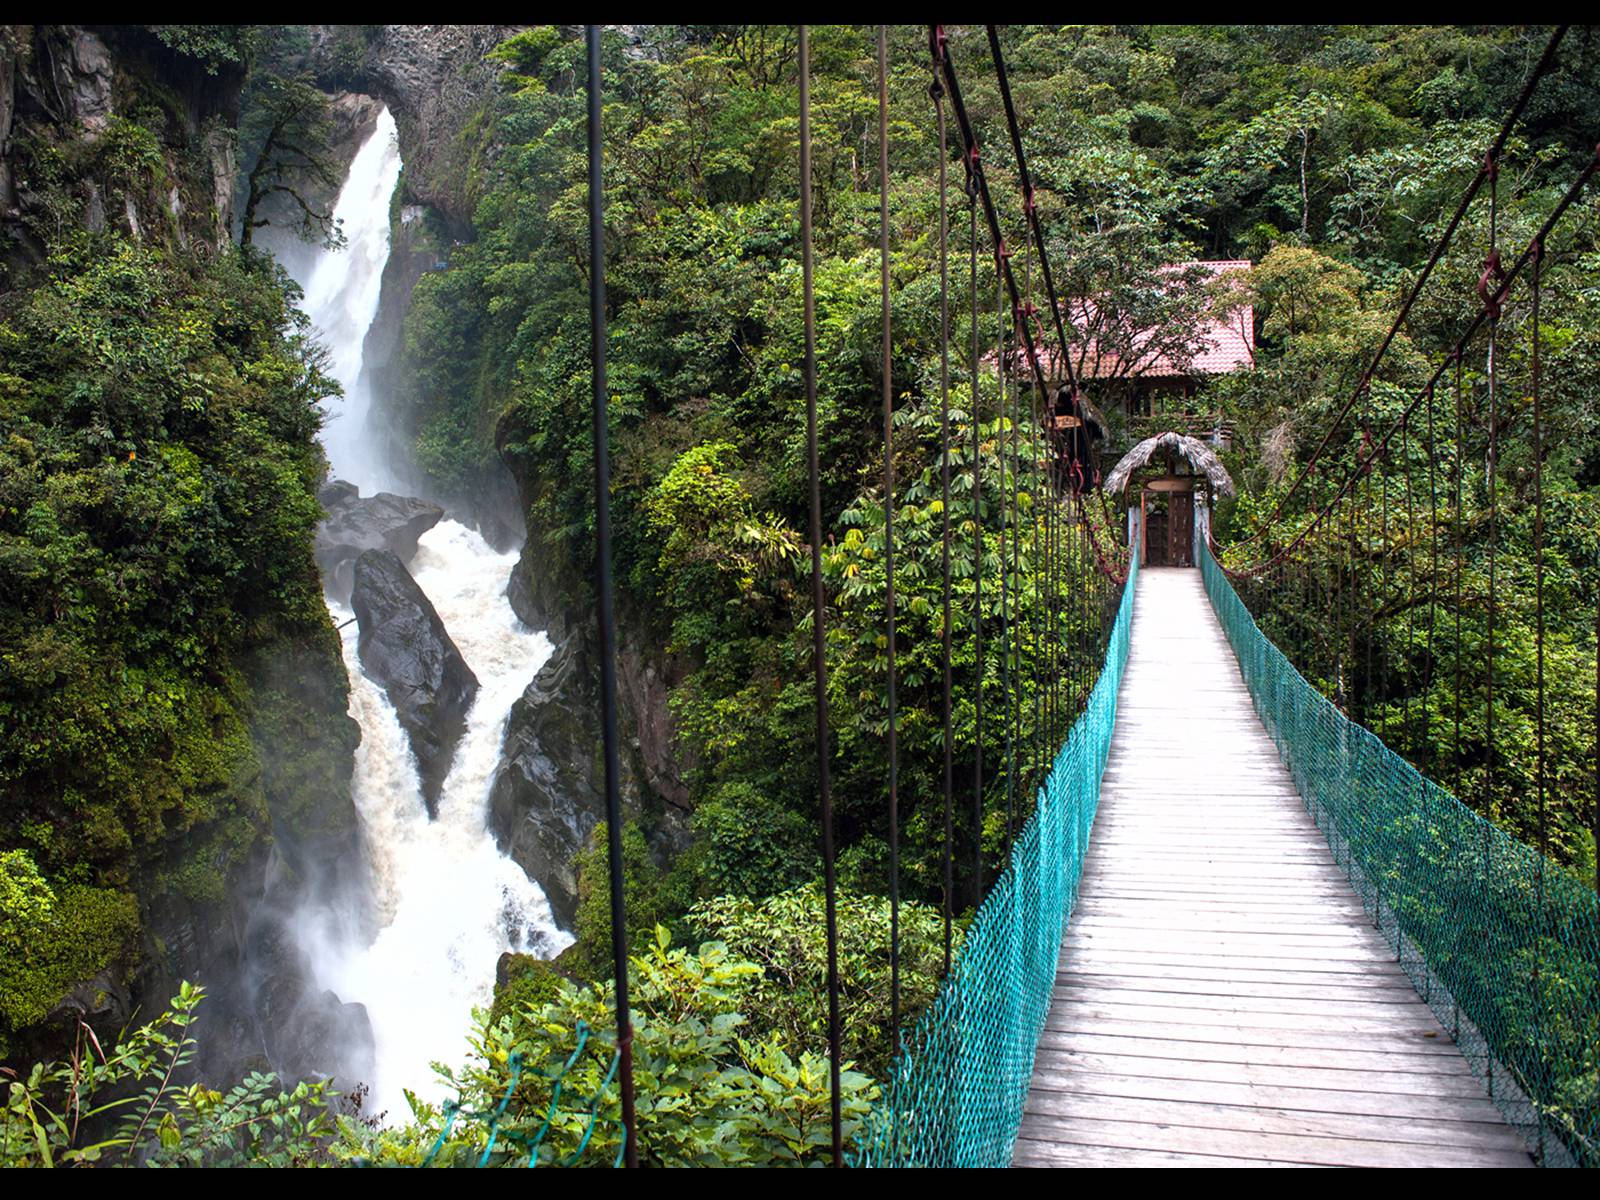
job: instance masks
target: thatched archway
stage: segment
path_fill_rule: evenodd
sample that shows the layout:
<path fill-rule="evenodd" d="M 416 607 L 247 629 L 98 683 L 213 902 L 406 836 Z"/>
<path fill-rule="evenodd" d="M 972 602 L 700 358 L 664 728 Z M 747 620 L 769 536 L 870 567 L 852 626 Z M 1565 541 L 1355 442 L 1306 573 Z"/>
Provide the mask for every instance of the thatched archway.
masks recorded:
<path fill-rule="evenodd" d="M 1137 536 L 1141 565 L 1190 567 L 1195 564 L 1196 510 L 1196 486 L 1211 497 L 1235 495 L 1234 483 L 1214 450 L 1201 440 L 1171 430 L 1139 442 L 1112 468 L 1103 485 L 1110 494 L 1124 494 L 1136 472 L 1158 461 L 1166 467 L 1163 475 L 1145 479 L 1139 488 Z M 1187 473 L 1179 472 L 1180 463 L 1189 468 Z"/>

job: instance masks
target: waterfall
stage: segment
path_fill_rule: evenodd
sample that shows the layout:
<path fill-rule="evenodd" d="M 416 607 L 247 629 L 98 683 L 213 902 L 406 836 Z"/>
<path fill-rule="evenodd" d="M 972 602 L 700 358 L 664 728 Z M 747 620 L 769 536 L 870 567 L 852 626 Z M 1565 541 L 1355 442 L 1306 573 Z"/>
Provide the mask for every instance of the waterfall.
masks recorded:
<path fill-rule="evenodd" d="M 350 712 L 362 729 L 352 786 L 369 860 L 372 893 L 358 911 L 303 914 L 298 935 L 319 985 L 367 1008 L 375 1037 L 376 1071 L 368 1110 L 402 1120 L 408 1113 L 404 1090 L 436 1102 L 446 1097 L 429 1064 L 465 1060 L 471 1010 L 490 1003 L 497 958 L 507 949 L 551 957 L 572 940 L 556 926 L 543 890 L 498 848 L 487 826 L 489 792 L 511 706 L 553 649 L 545 635 L 521 624 L 509 605 L 505 590 L 517 555 L 496 553 L 477 533 L 450 519 L 424 534 L 410 569 L 481 685 L 441 793 L 435 820 L 426 813 L 411 747 L 383 690 L 360 668 L 355 625 L 343 628 L 343 652 L 351 684 Z M 328 405 L 321 437 L 335 477 L 355 483 L 367 494 L 390 483 L 371 432 L 371 401 L 363 360 L 363 343 L 377 313 L 381 278 L 389 255 L 390 201 L 402 167 L 392 117 L 386 108 L 352 164 L 334 210 L 346 238 L 344 248 L 317 254 L 303 282 L 305 309 L 329 353 L 330 367 L 346 393 Z M 330 604 L 336 624 L 349 620 L 349 610 Z"/>
<path fill-rule="evenodd" d="M 354 483 L 365 492 L 380 490 L 392 484 L 369 430 L 372 398 L 363 362 L 363 343 L 378 311 L 383 272 L 390 253 L 390 204 L 402 167 L 394 119 L 386 106 L 379 114 L 374 131 L 357 152 L 335 204 L 333 217 L 347 240 L 343 249 L 318 254 L 303 285 L 305 311 L 310 315 L 329 354 L 329 367 L 346 394 L 325 401 L 321 439 L 335 477 Z"/>

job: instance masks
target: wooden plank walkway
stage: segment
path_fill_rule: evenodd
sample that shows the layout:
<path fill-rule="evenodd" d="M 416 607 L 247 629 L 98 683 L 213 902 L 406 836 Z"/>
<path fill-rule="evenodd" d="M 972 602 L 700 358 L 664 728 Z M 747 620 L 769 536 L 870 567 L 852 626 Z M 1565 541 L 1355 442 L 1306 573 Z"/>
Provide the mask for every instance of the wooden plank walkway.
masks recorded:
<path fill-rule="evenodd" d="M 1405 1166 L 1528 1166 L 1530 1158 L 1376 933 L 1308 815 L 1259 720 L 1196 570 L 1146 569 L 1138 577 L 1130 657 L 1080 900 L 1063 942 L 1056 987 L 1013 1160 L 1018 1166 L 1340 1165 Z"/>

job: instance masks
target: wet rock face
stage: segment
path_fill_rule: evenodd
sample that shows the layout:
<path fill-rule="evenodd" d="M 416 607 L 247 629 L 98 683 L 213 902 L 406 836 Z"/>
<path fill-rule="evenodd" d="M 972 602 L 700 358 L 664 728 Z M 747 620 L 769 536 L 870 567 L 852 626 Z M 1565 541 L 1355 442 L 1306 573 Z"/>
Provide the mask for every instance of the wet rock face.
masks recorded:
<path fill-rule="evenodd" d="M 419 538 L 445 516 L 443 507 L 425 501 L 384 492 L 362 499 L 354 485 L 336 479 L 325 485 L 318 496 L 329 516 L 318 526 L 314 551 L 329 595 L 342 602 L 350 602 L 356 560 L 368 550 L 387 550 L 407 564 L 416 553 Z"/>
<path fill-rule="evenodd" d="M 41 261 L 49 252 L 38 230 L 49 227 L 115 231 L 148 243 L 190 246 L 198 242 L 217 251 L 229 243 L 236 161 L 233 129 L 245 73 L 241 64 L 207 64 L 164 45 L 149 26 L 8 25 L 0 28 L 0 262 L 18 266 Z M 41 165 L 65 154 L 67 162 L 78 162 L 119 116 L 143 123 L 140 108 L 152 82 L 158 86 L 166 118 L 154 129 L 167 170 L 154 172 L 164 182 L 114 183 L 107 193 L 95 171 L 79 170 L 53 181 Z"/>
<path fill-rule="evenodd" d="M 458 651 L 433 606 L 394 551 L 381 549 L 364 551 L 354 562 L 351 602 L 359 624 L 358 654 L 365 672 L 385 690 L 409 738 L 418 763 L 420 783 L 431 816 L 435 813 L 438 796 L 458 743 L 466 728 L 466 716 L 478 692 L 479 682 Z"/>
<path fill-rule="evenodd" d="M 570 929 L 576 912 L 578 883 L 575 857 L 605 813 L 605 798 L 596 688 L 581 636 L 571 636 L 557 648 L 512 707 L 507 723 L 501 762 L 491 786 L 490 826 L 499 845 L 544 889 L 559 924 Z"/>
<path fill-rule="evenodd" d="M 356 77 L 361 89 L 388 104 L 397 120 L 406 167 L 406 188 L 409 201 L 430 205 L 465 226 L 470 221 L 472 202 L 467 184 L 470 160 L 482 150 L 479 142 L 458 136 L 486 97 L 494 94 L 502 68 L 486 57 L 494 47 L 523 27 L 512 25 L 440 25 L 402 24 L 364 27 L 359 44 L 352 46 L 349 26 L 310 25 L 310 68 L 323 79 L 349 78 L 348 61 L 353 50 L 360 59 Z"/>
<path fill-rule="evenodd" d="M 278 924 L 266 925 L 252 939 L 252 954 L 244 985 L 250 988 L 268 1063 L 286 1079 L 333 1077 L 343 1088 L 371 1079 L 376 1063 L 375 1040 L 367 1010 L 361 1003 L 346 1003 L 332 991 L 315 988 L 308 968 L 291 935 Z"/>

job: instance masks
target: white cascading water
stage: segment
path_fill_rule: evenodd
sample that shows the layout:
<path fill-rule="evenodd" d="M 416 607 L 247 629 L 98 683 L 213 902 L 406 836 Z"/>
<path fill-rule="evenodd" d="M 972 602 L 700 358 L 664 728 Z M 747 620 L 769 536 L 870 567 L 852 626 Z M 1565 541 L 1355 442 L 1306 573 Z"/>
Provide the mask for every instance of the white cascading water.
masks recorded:
<path fill-rule="evenodd" d="M 498 848 L 487 826 L 489 791 L 511 706 L 552 650 L 546 636 L 523 625 L 509 606 L 505 590 L 517 555 L 496 553 L 476 531 L 447 519 L 424 535 L 410 569 L 481 685 L 431 821 L 426 813 L 411 747 L 383 690 L 360 668 L 355 624 L 343 628 L 344 656 L 351 683 L 351 713 L 362 729 L 352 785 L 370 859 L 376 934 L 348 914 L 307 914 L 301 937 L 320 984 L 367 1008 L 375 1036 L 376 1069 L 369 1111 L 406 1116 L 405 1089 L 437 1103 L 445 1095 L 429 1064 L 465 1060 L 471 1010 L 490 1003 L 497 957 L 507 949 L 551 957 L 572 940 L 556 926 L 543 890 Z M 330 364 L 347 397 L 331 404 L 321 435 L 334 473 L 370 494 L 390 481 L 369 429 L 370 401 L 363 369 L 362 346 L 377 312 L 380 280 L 389 254 L 389 205 L 401 166 L 392 116 L 383 109 L 374 132 L 355 157 L 335 208 L 347 245 L 318 255 L 305 282 L 305 308 L 330 353 Z M 335 622 L 349 621 L 351 611 L 331 604 Z"/>
<path fill-rule="evenodd" d="M 364 341 L 378 312 L 383 271 L 390 255 L 390 204 L 402 167 L 394 118 L 386 107 L 381 110 L 374 131 L 356 153 L 332 213 L 347 242 L 342 249 L 318 254 L 305 281 L 303 307 L 312 319 L 329 354 L 329 368 L 344 388 L 344 396 L 325 400 L 321 439 L 335 477 L 355 483 L 367 494 L 393 485 L 370 434 L 371 395 L 363 364 Z"/>

